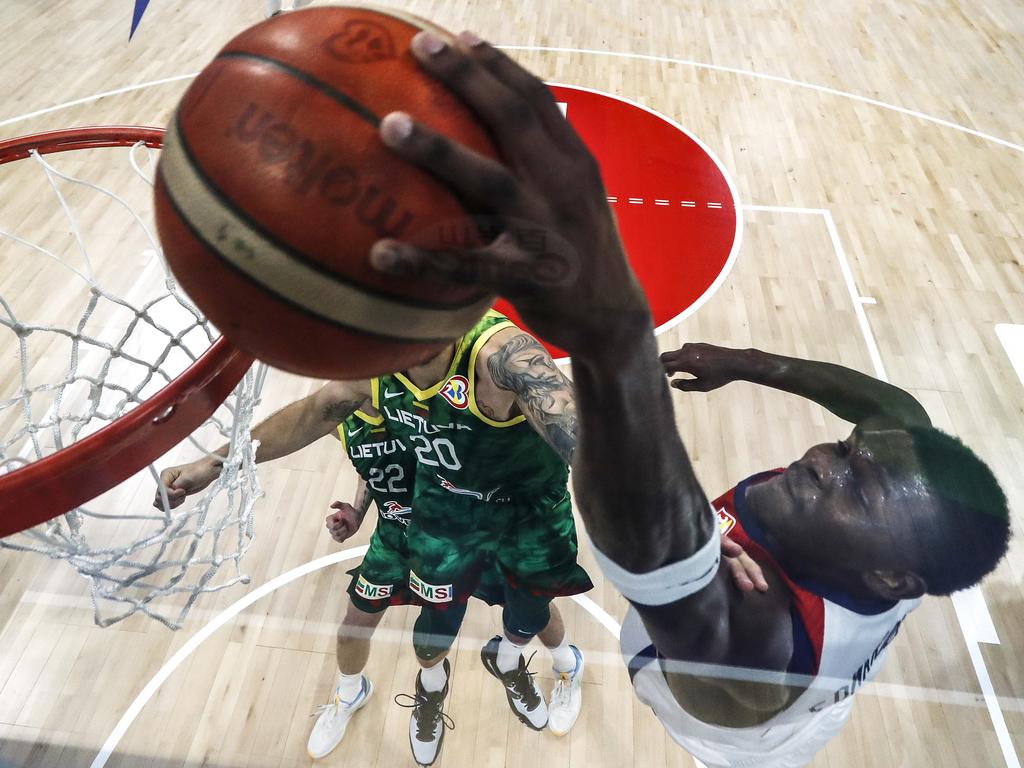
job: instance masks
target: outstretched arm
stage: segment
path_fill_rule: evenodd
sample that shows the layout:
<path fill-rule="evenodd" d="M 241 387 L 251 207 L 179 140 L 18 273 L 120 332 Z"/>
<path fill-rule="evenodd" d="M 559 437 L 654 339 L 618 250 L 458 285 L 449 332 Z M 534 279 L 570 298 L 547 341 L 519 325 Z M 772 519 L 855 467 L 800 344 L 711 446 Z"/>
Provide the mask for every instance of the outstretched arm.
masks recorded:
<path fill-rule="evenodd" d="M 428 252 L 410 243 L 387 240 L 376 243 L 370 257 L 377 270 L 427 280 L 472 284 L 508 297 L 531 330 L 573 355 L 577 442 L 572 457 L 578 505 L 592 540 L 612 565 L 635 574 L 665 573 L 661 566 L 686 561 L 684 569 L 668 568 L 667 581 L 702 566 L 700 579 L 680 578 L 675 587 L 706 584 L 704 576 L 716 573 L 718 527 L 676 431 L 671 401 L 654 342 L 652 323 L 645 297 L 626 259 L 596 161 L 561 112 L 547 87 L 500 51 L 469 34 L 445 41 L 423 32 L 413 40 L 413 51 L 422 66 L 471 107 L 494 139 L 501 159 L 486 158 L 398 112 L 381 121 L 381 139 L 400 156 L 434 175 L 474 212 L 487 214 L 478 223 L 501 234 L 485 247 L 454 253 Z M 693 645 L 728 633 L 727 583 L 718 577 L 683 604 L 676 602 L 678 622 L 647 622 L 662 653 L 684 659 Z M 713 554 L 707 565 L 691 556 Z M 662 595 L 680 595 L 681 589 L 662 589 Z M 676 631 L 685 618 L 686 633 Z"/>
<path fill-rule="evenodd" d="M 527 333 L 512 329 L 495 335 L 492 343 L 488 343 L 481 352 L 480 359 L 495 385 L 514 394 L 516 404 L 534 428 L 567 463 L 572 464 L 576 446 L 578 420 L 575 394 L 572 382 L 564 375 L 544 347 Z M 742 591 L 766 591 L 768 587 L 761 568 L 744 551 L 739 545 L 722 537 L 722 556 L 733 583 Z M 629 490 L 630 498 L 637 497 L 635 491 Z"/>
<path fill-rule="evenodd" d="M 254 428 L 251 433 L 253 439 L 259 441 L 256 462 L 272 460 L 293 453 L 329 433 L 346 417 L 359 407 L 369 394 L 368 382 L 329 382 L 316 392 L 277 411 Z M 180 505 L 187 496 L 198 492 L 208 486 L 219 474 L 223 458 L 227 456 L 229 446 L 225 444 L 209 455 L 188 464 L 165 469 L 159 478 L 166 489 L 169 506 L 174 508 Z M 163 508 L 159 487 L 154 500 L 154 507 Z"/>
<path fill-rule="evenodd" d="M 708 541 L 715 524 L 706 497 L 693 472 L 687 453 L 678 435 L 669 392 L 659 365 L 651 324 L 646 312 L 621 320 L 617 329 L 600 345 L 574 353 L 573 369 L 579 418 L 579 437 L 574 464 L 574 488 L 593 543 L 607 556 L 630 572 L 641 573 L 690 557 Z"/>
<path fill-rule="evenodd" d="M 921 404 L 909 393 L 895 386 L 849 368 L 834 364 L 772 354 L 756 349 L 735 349 L 700 343 L 689 343 L 676 350 L 662 354 L 661 358 L 666 374 L 688 373 L 695 378 L 677 378 L 672 381 L 672 386 L 683 391 L 709 391 L 733 381 L 742 380 L 796 394 L 816 402 L 841 418 L 858 425 L 930 426 L 930 419 Z"/>

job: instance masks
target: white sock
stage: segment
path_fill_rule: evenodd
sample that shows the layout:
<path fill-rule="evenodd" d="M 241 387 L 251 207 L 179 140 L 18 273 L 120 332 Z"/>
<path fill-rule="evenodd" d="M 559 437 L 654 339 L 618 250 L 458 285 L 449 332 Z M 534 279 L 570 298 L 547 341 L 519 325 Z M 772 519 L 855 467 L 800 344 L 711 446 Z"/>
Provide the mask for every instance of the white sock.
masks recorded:
<path fill-rule="evenodd" d="M 563 636 L 563 640 L 557 647 L 549 649 L 551 653 L 553 670 L 557 673 L 574 671 L 577 661 L 576 655 L 570 647 L 567 640 L 567 636 Z"/>
<path fill-rule="evenodd" d="M 361 672 L 354 675 L 347 675 L 343 673 L 339 673 L 339 680 L 337 688 L 337 693 L 342 702 L 352 703 L 358 696 L 362 689 L 362 684 L 363 674 Z"/>
<path fill-rule="evenodd" d="M 526 648 L 526 644 L 521 646 L 517 645 L 508 639 L 508 637 L 503 635 L 498 648 L 496 662 L 497 667 L 500 672 L 505 673 L 509 672 L 518 667 L 522 650 Z"/>
<path fill-rule="evenodd" d="M 437 692 L 443 689 L 447 681 L 447 675 L 444 669 L 444 663 L 442 661 L 429 668 L 421 668 L 420 677 L 421 684 L 425 691 L 430 692 Z"/>

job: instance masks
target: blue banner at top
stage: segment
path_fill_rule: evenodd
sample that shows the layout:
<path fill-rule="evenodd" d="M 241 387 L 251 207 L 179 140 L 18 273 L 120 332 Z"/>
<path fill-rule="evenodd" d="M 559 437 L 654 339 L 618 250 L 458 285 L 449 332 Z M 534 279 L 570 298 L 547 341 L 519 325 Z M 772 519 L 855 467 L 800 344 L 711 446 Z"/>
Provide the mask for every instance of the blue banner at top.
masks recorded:
<path fill-rule="evenodd" d="M 149 4 L 149 0 L 135 0 L 134 8 L 130 32 L 129 40 L 131 40 Z"/>

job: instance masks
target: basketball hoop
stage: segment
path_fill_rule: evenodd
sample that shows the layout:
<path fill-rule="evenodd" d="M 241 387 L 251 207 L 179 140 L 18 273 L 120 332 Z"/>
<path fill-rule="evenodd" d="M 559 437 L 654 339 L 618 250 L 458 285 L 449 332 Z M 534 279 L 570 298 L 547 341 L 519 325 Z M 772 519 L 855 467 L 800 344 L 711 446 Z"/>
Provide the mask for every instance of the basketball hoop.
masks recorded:
<path fill-rule="evenodd" d="M 222 563 L 239 560 L 251 539 L 252 504 L 261 493 L 254 471 L 255 454 L 248 428 L 266 370 L 220 337 L 179 289 L 166 268 L 151 226 L 151 178 L 141 168 L 137 154 L 162 147 L 162 128 L 106 126 L 53 131 L 0 142 L 0 166 L 19 160 L 34 160 L 59 206 L 48 218 L 33 206 L 26 218 L 43 218 L 42 234 L 23 236 L 0 220 L 1 268 L 6 276 L 42 268 L 18 291 L 6 291 L 0 281 L 0 359 L 19 358 L 19 376 L 0 376 L 0 540 L 1 547 L 39 552 L 68 562 L 90 580 L 96 623 L 105 626 L 140 610 L 175 629 L 199 594 L 246 580 L 240 573 L 226 584 L 210 581 Z M 137 511 L 138 498 L 127 503 L 131 513 L 123 514 L 124 494 L 114 494 L 113 514 L 83 507 L 148 468 L 150 477 L 158 475 L 151 464 L 205 426 L 231 445 L 220 479 L 182 511 Z M 80 178 L 79 170 L 95 170 L 97 153 L 74 156 L 74 173 L 59 170 L 43 157 L 56 153 L 121 147 L 117 154 L 127 153 L 130 169 L 104 170 L 104 185 Z M 89 288 L 72 296 L 84 305 L 80 313 L 51 319 L 66 308 L 19 300 L 42 282 L 45 294 L 73 292 L 78 278 Z M 90 541 L 82 524 L 89 520 L 142 521 L 126 542 Z M 74 205 L 82 201 L 103 234 L 96 245 L 82 230 Z M 174 621 L 154 610 L 154 598 L 185 595 Z M 119 173 L 133 178 L 134 197 L 109 191 L 105 185 Z M 217 552 L 218 540 L 229 527 L 237 528 L 237 552 Z M 106 285 L 102 264 L 115 264 L 112 283 L 138 278 L 127 292 Z M 122 614 L 101 619 L 100 602 L 113 600 L 129 607 Z M 54 351 L 63 345 L 71 352 L 59 366 Z M 212 551 L 205 552 L 201 539 L 213 531 Z M 25 315 L 46 310 L 46 322 L 30 320 Z M 16 183 L 19 194 L 27 193 L 20 168 Z M 171 570 L 166 584 L 156 582 L 154 574 Z M 202 571 L 190 586 L 186 575 L 196 567 Z M 132 267 L 125 271 L 120 252 L 127 252 Z M 149 482 L 148 507 L 159 483 Z M 66 256 L 51 241 L 65 244 Z"/>

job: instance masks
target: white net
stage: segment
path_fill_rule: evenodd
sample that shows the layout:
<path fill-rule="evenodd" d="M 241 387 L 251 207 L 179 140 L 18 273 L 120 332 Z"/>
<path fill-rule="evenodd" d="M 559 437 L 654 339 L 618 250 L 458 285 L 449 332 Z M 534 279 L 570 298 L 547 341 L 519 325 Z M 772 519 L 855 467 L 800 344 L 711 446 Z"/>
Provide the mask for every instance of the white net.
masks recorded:
<path fill-rule="evenodd" d="M 92 149 L 43 156 L 35 152 L 27 159 L 0 167 L 0 257 L 0 475 L 17 470 L 88 436 L 130 411 L 179 375 L 209 348 L 218 335 L 176 286 L 163 260 L 151 223 L 153 152 L 141 143 L 127 149 Z M 248 581 L 239 564 L 252 539 L 253 505 L 261 495 L 250 432 L 252 414 L 260 394 L 266 367 L 258 365 L 248 371 L 228 398 L 192 436 L 158 461 L 160 468 L 199 457 L 206 447 L 230 446 L 221 474 L 209 488 L 172 511 L 159 487 L 157 466 L 151 465 L 97 498 L 46 523 L 0 540 L 0 547 L 39 553 L 66 562 L 86 579 L 96 623 L 104 627 L 138 612 L 177 629 L 199 595 Z"/>

